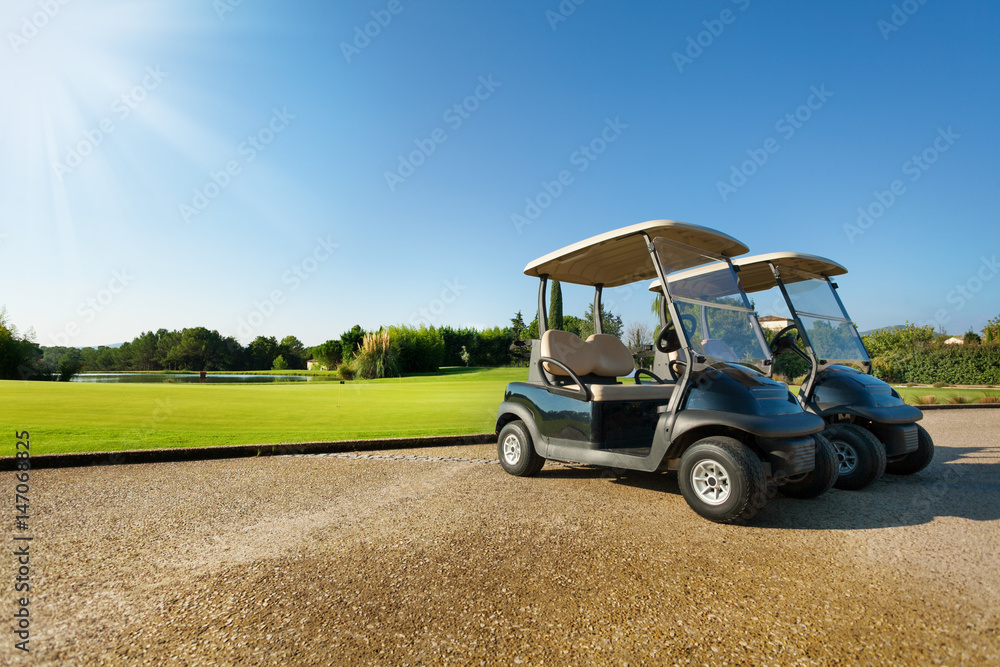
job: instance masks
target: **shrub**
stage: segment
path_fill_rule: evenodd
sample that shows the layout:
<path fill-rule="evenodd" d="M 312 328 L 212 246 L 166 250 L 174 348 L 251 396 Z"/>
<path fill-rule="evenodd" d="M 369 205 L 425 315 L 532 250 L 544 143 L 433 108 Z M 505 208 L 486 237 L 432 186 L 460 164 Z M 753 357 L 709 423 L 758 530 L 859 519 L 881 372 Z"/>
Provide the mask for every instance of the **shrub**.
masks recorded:
<path fill-rule="evenodd" d="M 956 396 L 952 396 L 947 399 L 948 404 L 966 404 L 970 402 L 965 396 L 958 395 Z"/>
<path fill-rule="evenodd" d="M 340 379 L 346 381 L 352 381 L 355 377 L 355 372 L 350 362 L 342 362 L 336 369 L 337 374 Z"/>
<path fill-rule="evenodd" d="M 441 332 L 435 328 L 422 325 L 418 328 L 406 325 L 391 326 L 387 331 L 391 338 L 393 350 L 397 357 L 399 373 L 436 372 L 444 361 L 445 342 Z"/>
<path fill-rule="evenodd" d="M 393 347 L 389 332 L 384 330 L 365 334 L 362 342 L 355 356 L 353 368 L 357 375 L 366 379 L 372 379 L 388 377 L 398 375 L 398 365 L 396 352 Z"/>
<path fill-rule="evenodd" d="M 932 386 L 936 388 L 942 388 L 948 385 L 947 384 L 947 383 L 943 381 L 936 381 L 938 382 L 934 382 Z"/>
<path fill-rule="evenodd" d="M 993 395 L 988 395 L 980 398 L 978 403 L 983 404 L 995 404 L 1000 403 L 1000 397 Z"/>
<path fill-rule="evenodd" d="M 928 395 L 924 396 L 919 396 L 915 397 L 915 403 L 928 405 L 936 403 L 936 397 L 932 395 Z"/>

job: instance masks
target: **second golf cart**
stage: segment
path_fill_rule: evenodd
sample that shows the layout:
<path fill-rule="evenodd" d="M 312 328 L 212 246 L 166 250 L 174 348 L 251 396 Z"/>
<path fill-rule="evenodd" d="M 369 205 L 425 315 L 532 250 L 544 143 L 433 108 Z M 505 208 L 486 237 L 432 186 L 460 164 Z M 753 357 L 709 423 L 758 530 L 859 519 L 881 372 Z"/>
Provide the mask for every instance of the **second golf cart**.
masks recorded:
<path fill-rule="evenodd" d="M 748 294 L 778 288 L 794 322 L 776 333 L 771 343 L 772 353 L 792 352 L 809 361 L 810 367 L 798 396 L 801 406 L 828 422 L 823 434 L 838 448 L 839 476 L 836 486 L 843 489 L 861 489 L 876 481 L 883 473 L 909 475 L 924 469 L 933 459 L 934 443 L 927 431 L 917 423 L 924 416 L 918 408 L 906 404 L 892 387 L 871 375 L 872 365 L 869 355 L 837 292 L 837 284 L 830 278 L 848 273 L 843 266 L 825 258 L 797 253 L 773 253 L 738 259 L 734 263 L 740 271 L 741 282 Z"/>
<path fill-rule="evenodd" d="M 563 248 L 528 264 L 524 273 L 539 278 L 538 313 L 540 340 L 532 341 L 528 381 L 509 384 L 497 414 L 498 456 L 505 471 L 525 477 L 539 472 L 547 459 L 641 471 L 676 470 L 683 497 L 698 514 L 716 522 L 748 520 L 765 504 L 769 484 L 783 484 L 787 494 L 810 498 L 829 490 L 838 475 L 834 447 L 821 434 L 824 420 L 803 410 L 784 384 L 773 381 L 763 371 L 772 361 L 762 332 L 729 260 L 746 252 L 746 246 L 729 236 L 707 228 L 668 220 L 655 220 L 609 232 Z M 656 278 L 666 283 L 666 275 L 717 261 L 724 263 L 713 280 L 668 285 L 662 306 L 670 321 L 657 335 L 653 371 L 636 370 L 630 352 L 618 338 L 601 332 L 602 290 Z M 585 341 L 573 333 L 546 329 L 546 295 L 548 279 L 594 287 L 594 334 Z M 701 343 L 697 352 L 692 342 L 694 321 L 702 312 L 730 334 L 713 348 L 728 347 L 733 359 L 722 359 Z M 622 384 L 618 379 L 635 373 L 634 384 Z"/>

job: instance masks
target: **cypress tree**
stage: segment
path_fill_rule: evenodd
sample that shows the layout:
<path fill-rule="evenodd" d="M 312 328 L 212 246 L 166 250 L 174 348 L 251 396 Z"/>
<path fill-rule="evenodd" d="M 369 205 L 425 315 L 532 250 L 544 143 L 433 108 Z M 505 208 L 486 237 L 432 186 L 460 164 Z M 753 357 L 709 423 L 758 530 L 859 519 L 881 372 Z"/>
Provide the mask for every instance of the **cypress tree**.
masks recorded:
<path fill-rule="evenodd" d="M 564 325 L 562 296 L 560 283 L 554 279 L 551 283 L 548 329 L 563 330 Z"/>

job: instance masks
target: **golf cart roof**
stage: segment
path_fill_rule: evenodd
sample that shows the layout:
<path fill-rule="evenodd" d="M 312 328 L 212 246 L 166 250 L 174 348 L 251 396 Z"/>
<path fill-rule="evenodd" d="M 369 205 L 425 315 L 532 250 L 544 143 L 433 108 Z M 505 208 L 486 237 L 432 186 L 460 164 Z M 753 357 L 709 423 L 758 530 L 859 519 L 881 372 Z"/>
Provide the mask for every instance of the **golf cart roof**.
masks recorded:
<path fill-rule="evenodd" d="M 626 227 L 589 238 L 546 255 L 528 264 L 523 272 L 527 275 L 538 277 L 545 275 L 552 279 L 567 283 L 613 287 L 651 278 L 657 275 L 642 234 L 646 234 L 654 241 L 659 238 L 682 243 L 718 256 L 731 257 L 741 255 L 749 250 L 743 243 L 725 234 L 705 227 L 669 220 L 653 220 Z M 663 267 L 668 271 L 688 268 L 711 262 L 711 258 L 692 255 L 683 266 Z"/>
<path fill-rule="evenodd" d="M 841 265 L 823 257 L 799 253 L 777 252 L 741 258 L 732 262 L 739 272 L 740 281 L 746 294 L 769 290 L 777 284 L 770 268 L 769 263 L 810 274 L 825 277 L 847 274 L 847 269 Z M 707 274 L 719 269 L 720 265 L 712 264 L 669 276 L 670 283 Z M 806 280 L 807 276 L 795 273 L 782 276 L 783 283 L 789 284 Z M 650 284 L 650 291 L 660 291 L 659 279 Z"/>

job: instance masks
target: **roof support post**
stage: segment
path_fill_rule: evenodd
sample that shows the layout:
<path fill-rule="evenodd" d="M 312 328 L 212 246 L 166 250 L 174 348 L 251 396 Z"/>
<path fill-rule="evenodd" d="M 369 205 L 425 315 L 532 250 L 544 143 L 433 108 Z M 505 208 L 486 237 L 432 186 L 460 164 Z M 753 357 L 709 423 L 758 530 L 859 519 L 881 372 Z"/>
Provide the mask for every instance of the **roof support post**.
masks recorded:
<path fill-rule="evenodd" d="M 602 292 L 603 290 L 603 284 L 595 285 L 594 306 L 594 334 L 603 334 Z"/>

